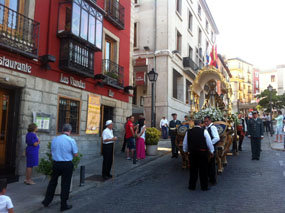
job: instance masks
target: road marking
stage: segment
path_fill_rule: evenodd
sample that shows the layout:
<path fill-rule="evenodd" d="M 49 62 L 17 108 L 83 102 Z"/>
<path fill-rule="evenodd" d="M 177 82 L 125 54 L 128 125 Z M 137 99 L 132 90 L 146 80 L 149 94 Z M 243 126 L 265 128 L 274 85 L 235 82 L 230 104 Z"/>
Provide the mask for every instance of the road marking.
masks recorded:
<path fill-rule="evenodd" d="M 282 160 L 279 161 L 280 166 L 283 166 L 284 165 Z"/>

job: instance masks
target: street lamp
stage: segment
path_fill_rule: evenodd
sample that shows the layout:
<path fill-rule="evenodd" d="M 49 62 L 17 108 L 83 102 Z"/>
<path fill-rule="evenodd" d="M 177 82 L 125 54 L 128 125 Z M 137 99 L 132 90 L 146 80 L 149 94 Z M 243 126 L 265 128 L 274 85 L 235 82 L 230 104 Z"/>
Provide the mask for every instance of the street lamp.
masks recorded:
<path fill-rule="evenodd" d="M 154 91 L 154 85 L 157 80 L 158 76 L 158 72 L 157 74 L 153 68 L 151 71 L 147 73 L 148 78 L 151 83 L 151 89 L 152 87 L 151 96 L 152 94 L 151 99 L 151 127 L 155 127 L 155 123 L 154 106 L 154 96 L 155 98 Z"/>
<path fill-rule="evenodd" d="M 269 83 L 269 86 L 267 88 L 269 92 L 269 97 L 270 111 L 270 131 L 271 137 L 273 135 L 273 131 L 272 120 L 272 105 L 271 101 L 272 97 L 272 92 L 273 88 Z"/>

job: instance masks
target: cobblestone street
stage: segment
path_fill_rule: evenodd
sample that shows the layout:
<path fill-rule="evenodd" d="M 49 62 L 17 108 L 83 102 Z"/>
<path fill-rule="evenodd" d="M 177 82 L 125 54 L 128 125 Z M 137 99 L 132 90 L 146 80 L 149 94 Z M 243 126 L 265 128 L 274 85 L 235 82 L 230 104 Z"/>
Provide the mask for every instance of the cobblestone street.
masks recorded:
<path fill-rule="evenodd" d="M 172 159 L 167 155 L 155 161 L 134 170 L 117 178 L 114 182 L 110 181 L 98 188 L 93 188 L 75 196 L 70 201 L 74 207 L 71 212 L 168 212 L 281 212 L 285 212 L 284 200 L 285 194 L 283 187 L 285 180 L 285 153 L 271 150 L 267 136 L 263 142 L 261 160 L 252 162 L 248 138 L 244 142 L 244 151 L 238 156 L 230 156 L 228 166 L 218 180 L 218 185 L 213 187 L 207 192 L 200 191 L 199 186 L 195 192 L 187 190 L 188 176 L 188 171 L 181 169 L 180 165 L 181 159 Z M 55 212 L 60 207 L 56 205 L 44 210 L 40 212 Z"/>

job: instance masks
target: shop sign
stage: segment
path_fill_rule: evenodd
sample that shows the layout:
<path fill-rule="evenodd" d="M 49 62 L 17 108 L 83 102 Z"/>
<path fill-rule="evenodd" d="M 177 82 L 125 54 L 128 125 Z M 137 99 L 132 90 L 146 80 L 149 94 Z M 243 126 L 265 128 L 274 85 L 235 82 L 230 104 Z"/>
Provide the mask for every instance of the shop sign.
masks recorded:
<path fill-rule="evenodd" d="M 20 62 L 18 62 L 14 60 L 9 59 L 4 56 L 1 56 L 0 59 L 0 66 L 1 66 L 13 69 L 14 70 L 16 70 L 27 73 L 31 73 L 32 68 L 29 64 Z"/>
<path fill-rule="evenodd" d="M 135 81 L 137 86 L 144 85 L 145 85 L 145 72 L 136 72 L 135 77 Z"/>
<path fill-rule="evenodd" d="M 100 108 L 100 97 L 92 94 L 89 94 L 88 103 L 88 108 L 87 121 L 86 134 L 97 134 L 99 133 L 100 125 L 100 113 L 101 115 Z"/>
<path fill-rule="evenodd" d="M 114 97 L 114 92 L 111 90 L 109 90 L 108 93 L 109 97 Z"/>
<path fill-rule="evenodd" d="M 135 60 L 135 66 L 147 66 L 148 65 L 148 61 L 147 58 L 139 58 Z"/>
<path fill-rule="evenodd" d="M 60 82 L 65 84 L 73 86 L 79 88 L 84 89 L 86 88 L 86 84 L 81 80 L 77 80 L 70 76 L 71 77 L 64 76 L 61 72 Z"/>

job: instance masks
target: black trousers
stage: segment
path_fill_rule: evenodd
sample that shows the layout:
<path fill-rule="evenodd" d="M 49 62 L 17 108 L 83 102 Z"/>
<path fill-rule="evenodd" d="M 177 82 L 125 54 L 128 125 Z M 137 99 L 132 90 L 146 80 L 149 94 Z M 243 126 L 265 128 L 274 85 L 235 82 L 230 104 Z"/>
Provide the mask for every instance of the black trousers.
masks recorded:
<path fill-rule="evenodd" d="M 242 133 L 243 132 L 239 132 L 238 130 L 237 134 L 239 135 L 239 148 L 242 148 L 242 144 L 244 139 L 244 137 Z"/>
<path fill-rule="evenodd" d="M 124 152 L 125 152 L 126 144 L 127 142 L 125 141 L 127 141 L 125 136 L 124 135 L 124 139 L 121 151 Z"/>
<path fill-rule="evenodd" d="M 260 159 L 258 158 L 260 158 L 261 142 L 261 138 L 253 137 L 251 137 L 251 144 L 252 158 Z"/>
<path fill-rule="evenodd" d="M 266 121 L 265 124 L 266 133 L 267 132 L 271 132 L 270 127 L 270 121 Z"/>
<path fill-rule="evenodd" d="M 204 190 L 208 188 L 208 152 L 206 151 L 199 151 L 195 152 L 190 152 L 189 156 L 190 166 L 190 171 L 189 188 L 191 189 L 195 189 L 198 178 L 198 173 L 199 175 L 201 189 Z"/>
<path fill-rule="evenodd" d="M 217 183 L 216 176 L 216 152 L 214 152 L 214 157 L 209 159 L 211 160 L 208 163 L 208 172 L 209 182 L 213 184 L 216 184 Z"/>
<path fill-rule="evenodd" d="M 172 156 L 178 156 L 178 149 L 175 143 L 176 139 L 176 134 L 172 134 L 171 137 L 172 152 Z"/>
<path fill-rule="evenodd" d="M 113 161 L 113 143 L 109 144 L 103 144 L 103 160 L 102 171 L 102 175 L 103 177 L 107 177 L 110 176 L 110 173 Z"/>
<path fill-rule="evenodd" d="M 43 202 L 48 205 L 52 202 L 57 184 L 58 182 L 58 177 L 61 176 L 61 203 L 62 206 L 66 206 L 69 195 L 71 180 L 74 166 L 72 162 L 73 161 L 54 161 L 52 170 L 53 168 L 52 174 L 46 193 L 45 198 Z"/>

